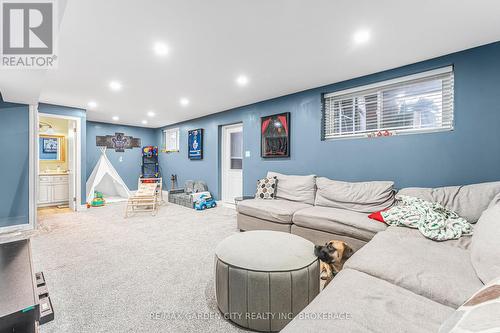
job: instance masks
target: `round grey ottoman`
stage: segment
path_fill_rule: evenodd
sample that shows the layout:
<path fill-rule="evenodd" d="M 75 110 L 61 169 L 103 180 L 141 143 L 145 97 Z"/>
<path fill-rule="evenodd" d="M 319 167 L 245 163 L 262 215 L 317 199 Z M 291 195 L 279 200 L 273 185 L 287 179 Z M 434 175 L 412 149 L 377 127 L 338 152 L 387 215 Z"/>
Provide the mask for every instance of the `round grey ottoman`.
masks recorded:
<path fill-rule="evenodd" d="M 306 239 L 288 233 L 272 231 L 248 231 L 231 236 L 222 241 L 215 250 L 215 264 L 216 296 L 218 307 L 226 318 L 243 327 L 260 331 L 279 331 L 319 293 L 319 261 L 314 255 L 314 244 Z"/>

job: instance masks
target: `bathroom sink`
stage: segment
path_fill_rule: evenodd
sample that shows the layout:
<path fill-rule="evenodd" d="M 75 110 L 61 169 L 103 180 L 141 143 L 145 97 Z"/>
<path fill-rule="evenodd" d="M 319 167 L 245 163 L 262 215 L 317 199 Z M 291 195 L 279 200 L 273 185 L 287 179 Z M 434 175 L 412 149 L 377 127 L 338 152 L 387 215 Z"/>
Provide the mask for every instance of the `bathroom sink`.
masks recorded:
<path fill-rule="evenodd" d="M 40 175 L 55 175 L 68 174 L 68 171 L 64 171 L 50 170 L 45 170 L 40 172 Z"/>

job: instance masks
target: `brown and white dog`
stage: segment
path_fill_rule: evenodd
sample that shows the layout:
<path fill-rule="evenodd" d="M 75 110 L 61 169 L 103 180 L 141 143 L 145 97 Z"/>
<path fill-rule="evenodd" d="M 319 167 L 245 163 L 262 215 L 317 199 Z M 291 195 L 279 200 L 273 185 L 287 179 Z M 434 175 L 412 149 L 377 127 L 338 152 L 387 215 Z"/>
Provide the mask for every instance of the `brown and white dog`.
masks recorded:
<path fill-rule="evenodd" d="M 323 246 L 315 246 L 314 253 L 320 260 L 320 275 L 322 280 L 326 280 L 324 287 L 326 287 L 334 277 L 338 273 L 339 273 L 347 259 L 350 258 L 353 253 L 353 251 L 345 242 L 337 240 L 333 240 L 328 242 Z"/>

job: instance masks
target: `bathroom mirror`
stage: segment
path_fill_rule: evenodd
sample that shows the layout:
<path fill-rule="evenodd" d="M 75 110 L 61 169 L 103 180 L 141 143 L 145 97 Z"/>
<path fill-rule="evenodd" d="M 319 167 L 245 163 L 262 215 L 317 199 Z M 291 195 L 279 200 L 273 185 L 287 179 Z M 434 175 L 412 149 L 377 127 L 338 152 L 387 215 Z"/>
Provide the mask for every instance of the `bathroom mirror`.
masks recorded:
<path fill-rule="evenodd" d="M 52 135 L 40 135 L 39 140 L 39 159 L 44 161 L 65 162 L 65 140 L 64 136 Z"/>

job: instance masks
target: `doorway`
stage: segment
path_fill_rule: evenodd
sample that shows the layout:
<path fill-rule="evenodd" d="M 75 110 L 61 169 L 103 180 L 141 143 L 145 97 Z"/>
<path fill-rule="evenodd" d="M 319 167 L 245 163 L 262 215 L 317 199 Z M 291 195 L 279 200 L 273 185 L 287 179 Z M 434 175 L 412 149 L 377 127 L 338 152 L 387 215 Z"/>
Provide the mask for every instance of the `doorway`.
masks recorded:
<path fill-rule="evenodd" d="M 237 124 L 222 126 L 220 165 L 221 165 L 221 201 L 225 204 L 234 205 L 235 203 L 234 199 L 242 196 L 243 190 L 243 124 Z"/>
<path fill-rule="evenodd" d="M 36 173 L 35 177 L 36 185 L 36 202 L 37 212 L 39 216 L 67 212 L 77 211 L 81 200 L 80 161 L 81 161 L 79 144 L 80 140 L 80 128 L 81 124 L 79 118 L 39 113 L 38 116 L 38 122 L 36 140 L 37 144 L 36 155 Z"/>

